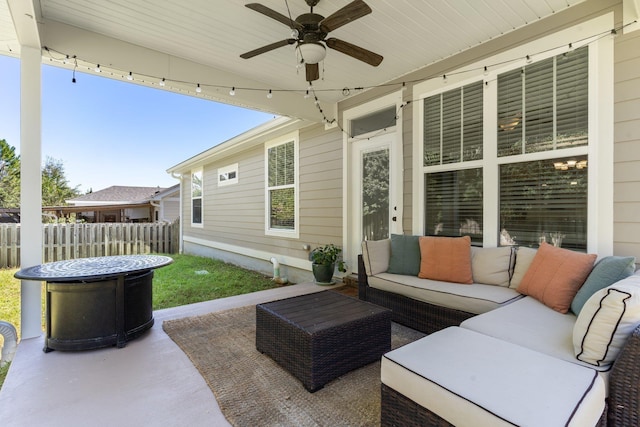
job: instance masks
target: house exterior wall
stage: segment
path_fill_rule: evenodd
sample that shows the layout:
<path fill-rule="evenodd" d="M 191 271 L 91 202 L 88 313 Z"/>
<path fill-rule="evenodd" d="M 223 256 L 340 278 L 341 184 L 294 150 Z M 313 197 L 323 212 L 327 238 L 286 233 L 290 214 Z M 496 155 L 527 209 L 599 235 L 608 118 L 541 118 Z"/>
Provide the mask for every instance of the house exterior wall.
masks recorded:
<path fill-rule="evenodd" d="M 180 217 L 180 207 L 179 198 L 177 194 L 169 198 L 165 198 L 160 202 L 160 206 L 158 212 L 158 220 L 161 221 L 173 222 Z"/>
<path fill-rule="evenodd" d="M 640 30 L 626 34 L 620 31 L 614 40 L 614 119 L 615 123 L 614 136 L 614 218 L 600 218 L 601 221 L 613 221 L 613 254 L 618 255 L 632 255 L 640 259 L 640 197 L 637 190 L 640 179 L 640 131 L 640 80 Z M 409 74 L 397 81 L 399 86 L 406 82 L 404 100 L 414 102 L 404 109 L 403 143 L 404 157 L 404 204 L 403 227 L 405 233 L 414 234 L 424 226 L 413 215 L 422 206 L 413 206 L 412 196 L 416 189 L 417 180 L 423 177 L 414 176 L 413 148 L 416 117 L 411 112 L 418 101 L 412 99 L 414 81 L 418 84 L 422 81 L 454 71 L 474 62 L 481 62 L 486 58 L 544 36 L 550 35 L 600 16 L 613 12 L 616 27 L 623 26 L 623 2 L 619 0 L 589 0 L 563 12 L 471 49 Z M 390 90 L 386 87 L 373 89 L 359 96 L 343 101 L 339 106 L 340 113 L 370 101 Z"/>
<path fill-rule="evenodd" d="M 204 223 L 202 227 L 191 227 L 190 180 L 183 179 L 182 195 L 184 248 L 185 252 L 215 257 L 269 274 L 273 270 L 269 258 L 274 257 L 280 262 L 282 275 L 295 282 L 311 279 L 308 249 L 324 243 L 343 244 L 345 235 L 343 212 L 343 203 L 348 170 L 343 170 L 344 139 L 340 129 L 325 130 L 324 124 L 305 126 L 299 132 L 299 239 L 265 235 L 265 179 L 264 142 L 232 155 L 216 157 L 214 161 L 204 164 Z M 597 221 L 611 221 L 613 225 L 613 254 L 618 255 L 632 255 L 640 259 L 640 185 L 640 53 L 640 30 L 626 34 L 619 34 L 614 40 L 614 135 L 613 218 L 600 217 Z M 482 60 L 541 37 L 550 35 L 613 11 L 616 26 L 622 25 L 622 0 L 590 0 L 561 13 L 446 59 L 403 77 L 399 82 L 420 82 Z M 406 234 L 414 234 L 422 225 L 416 219 L 415 193 L 422 175 L 414 170 L 414 135 L 416 123 L 413 84 L 407 83 L 403 96 L 404 102 L 411 102 L 402 110 L 403 180 L 403 207 L 402 228 Z M 338 104 L 338 120 L 348 110 L 386 95 L 397 87 L 372 89 Z M 217 186 L 217 169 L 238 162 L 239 183 L 222 187 Z"/>
<path fill-rule="evenodd" d="M 235 155 L 218 159 L 203 166 L 203 225 L 196 227 L 191 225 L 190 177 L 184 177 L 182 190 L 184 252 L 213 257 L 259 271 L 270 275 L 274 271 L 270 260 L 274 256 L 281 264 L 281 274 L 293 282 L 308 281 L 312 279 L 306 244 L 312 249 L 320 244 L 333 243 L 340 245 L 342 241 L 342 172 L 341 161 L 342 139 L 339 130 L 325 131 L 323 125 L 314 125 L 300 130 L 299 159 L 299 239 L 266 235 L 265 230 L 265 143 L 260 144 Z M 234 163 L 238 163 L 238 184 L 218 186 L 217 170 Z"/>
<path fill-rule="evenodd" d="M 640 30 L 616 37 L 614 56 L 615 60 L 614 117 L 614 209 L 614 254 L 619 255 L 631 255 L 640 260 L 640 78 Z"/>

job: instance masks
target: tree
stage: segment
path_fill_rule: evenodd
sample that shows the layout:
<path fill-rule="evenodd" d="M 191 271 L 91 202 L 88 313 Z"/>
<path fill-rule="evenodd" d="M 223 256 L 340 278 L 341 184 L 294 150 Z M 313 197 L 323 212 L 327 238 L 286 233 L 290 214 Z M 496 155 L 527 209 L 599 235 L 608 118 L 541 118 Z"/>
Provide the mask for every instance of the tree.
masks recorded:
<path fill-rule="evenodd" d="M 0 172 L 0 207 L 9 208 L 19 207 L 20 199 L 20 162 L 19 157 L 15 153 L 15 147 L 10 146 L 3 138 L 0 142 L 0 165 L 2 169 Z"/>
<path fill-rule="evenodd" d="M 10 146 L 4 139 L 0 141 L 0 160 L 2 167 L 2 172 L 0 172 L 0 207 L 7 208 L 18 208 L 20 205 L 20 160 L 19 156 L 15 154 L 15 147 Z M 62 161 L 47 157 L 45 164 L 42 171 L 42 202 L 43 206 L 56 206 L 65 205 L 65 200 L 81 195 L 77 186 L 71 189 L 64 173 L 64 169 Z"/>
<path fill-rule="evenodd" d="M 78 186 L 71 188 L 65 176 L 64 169 L 62 161 L 47 157 L 46 162 L 42 171 L 42 202 L 43 206 L 61 206 L 66 204 L 66 200 L 72 198 L 79 196 L 80 192 Z"/>

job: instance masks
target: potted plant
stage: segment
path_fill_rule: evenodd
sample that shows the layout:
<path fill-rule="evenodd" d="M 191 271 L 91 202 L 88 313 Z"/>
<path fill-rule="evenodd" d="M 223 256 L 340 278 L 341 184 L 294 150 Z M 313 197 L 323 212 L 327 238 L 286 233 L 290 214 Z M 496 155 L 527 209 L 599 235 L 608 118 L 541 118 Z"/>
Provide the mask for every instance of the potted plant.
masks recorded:
<path fill-rule="evenodd" d="M 332 244 L 328 244 L 314 249 L 309 253 L 309 258 L 312 262 L 312 269 L 316 284 L 333 284 L 332 277 L 337 264 L 339 272 L 346 272 L 346 265 L 341 258 L 342 249 Z"/>

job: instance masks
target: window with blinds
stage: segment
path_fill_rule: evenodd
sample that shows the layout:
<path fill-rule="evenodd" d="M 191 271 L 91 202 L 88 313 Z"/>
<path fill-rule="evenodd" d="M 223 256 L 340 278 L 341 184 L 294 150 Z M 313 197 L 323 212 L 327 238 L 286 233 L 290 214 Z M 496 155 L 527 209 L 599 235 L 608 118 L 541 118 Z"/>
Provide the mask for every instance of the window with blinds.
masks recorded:
<path fill-rule="evenodd" d="M 587 238 L 587 170 L 588 162 L 586 156 L 506 164 L 500 165 L 500 222 L 503 235 L 511 236 L 513 244 L 537 247 L 538 243 L 545 242 L 570 249 L 586 250 Z"/>
<path fill-rule="evenodd" d="M 498 157 L 551 150 L 588 145 L 588 47 L 587 46 L 498 75 Z"/>
<path fill-rule="evenodd" d="M 397 116 L 396 107 L 390 107 L 356 119 L 351 121 L 351 137 L 355 137 L 376 131 L 395 126 L 398 118 Z"/>
<path fill-rule="evenodd" d="M 192 212 L 191 221 L 192 225 L 202 225 L 202 207 L 203 185 L 203 174 L 202 170 L 198 170 L 191 173 L 191 192 Z"/>
<path fill-rule="evenodd" d="M 279 230 L 295 230 L 295 144 L 293 140 L 289 142 L 271 147 L 267 148 L 268 168 L 268 182 L 269 222 L 269 228 Z"/>
<path fill-rule="evenodd" d="M 481 168 L 474 168 L 425 174 L 425 187 L 426 191 L 425 204 L 425 235 L 460 236 L 467 235 L 471 236 L 472 242 L 482 244 L 483 198 L 483 177 Z"/>
<path fill-rule="evenodd" d="M 424 149 L 424 166 L 430 166 L 482 159 L 483 139 L 483 82 L 479 81 L 468 85 L 425 98 L 423 123 L 424 127 L 423 139 Z"/>

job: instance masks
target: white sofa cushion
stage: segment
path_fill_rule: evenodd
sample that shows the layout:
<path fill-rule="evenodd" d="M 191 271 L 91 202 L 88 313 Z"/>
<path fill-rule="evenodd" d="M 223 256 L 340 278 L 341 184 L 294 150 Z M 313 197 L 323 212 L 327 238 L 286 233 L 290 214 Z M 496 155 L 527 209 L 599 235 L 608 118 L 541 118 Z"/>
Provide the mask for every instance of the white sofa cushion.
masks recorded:
<path fill-rule="evenodd" d="M 524 297 L 514 289 L 494 285 L 476 284 L 462 284 L 417 278 L 418 277 L 385 273 L 381 273 L 374 276 L 368 276 L 368 282 L 370 287 L 406 296 L 421 301 L 448 308 L 456 309 L 474 314 L 484 313 Z M 429 312 L 423 315 L 428 316 Z"/>
<path fill-rule="evenodd" d="M 505 246 L 504 247 L 488 248 L 471 247 L 471 259 L 473 279 L 474 283 L 478 283 L 508 287 L 510 282 L 510 279 L 515 261 L 515 254 L 511 246 Z"/>
<path fill-rule="evenodd" d="M 563 314 L 551 309 L 532 297 L 524 297 L 502 308 L 468 319 L 461 323 L 460 327 L 471 330 L 522 346 L 569 362 L 604 371 L 609 368 L 604 367 L 596 368 L 590 364 L 576 360 L 573 344 L 573 334 L 576 317 L 573 313 Z M 603 372 L 605 381 L 608 374 Z"/>
<path fill-rule="evenodd" d="M 605 384 L 593 369 L 566 362 L 532 350 L 462 328 L 452 327 L 437 332 L 386 354 L 382 357 L 381 378 L 383 383 L 453 424 L 457 426 L 500 426 L 504 425 L 555 426 L 578 426 L 595 425 L 603 412 L 605 399 Z"/>
<path fill-rule="evenodd" d="M 616 283 L 598 291 L 591 296 L 581 310 L 574 327 L 573 334 L 573 344 L 576 357 L 580 360 L 599 367 L 608 367 L 616 358 L 629 336 L 640 324 L 640 276 L 633 275 Z"/>
<path fill-rule="evenodd" d="M 362 241 L 362 254 L 366 272 L 369 275 L 373 275 L 388 271 L 391 249 L 391 239 L 382 239 L 384 240 L 372 241 Z"/>
<path fill-rule="evenodd" d="M 518 247 L 516 253 L 516 261 L 514 271 L 511 279 L 510 286 L 512 288 L 517 288 L 522 280 L 533 260 L 538 250 L 532 248 L 524 247 Z"/>

